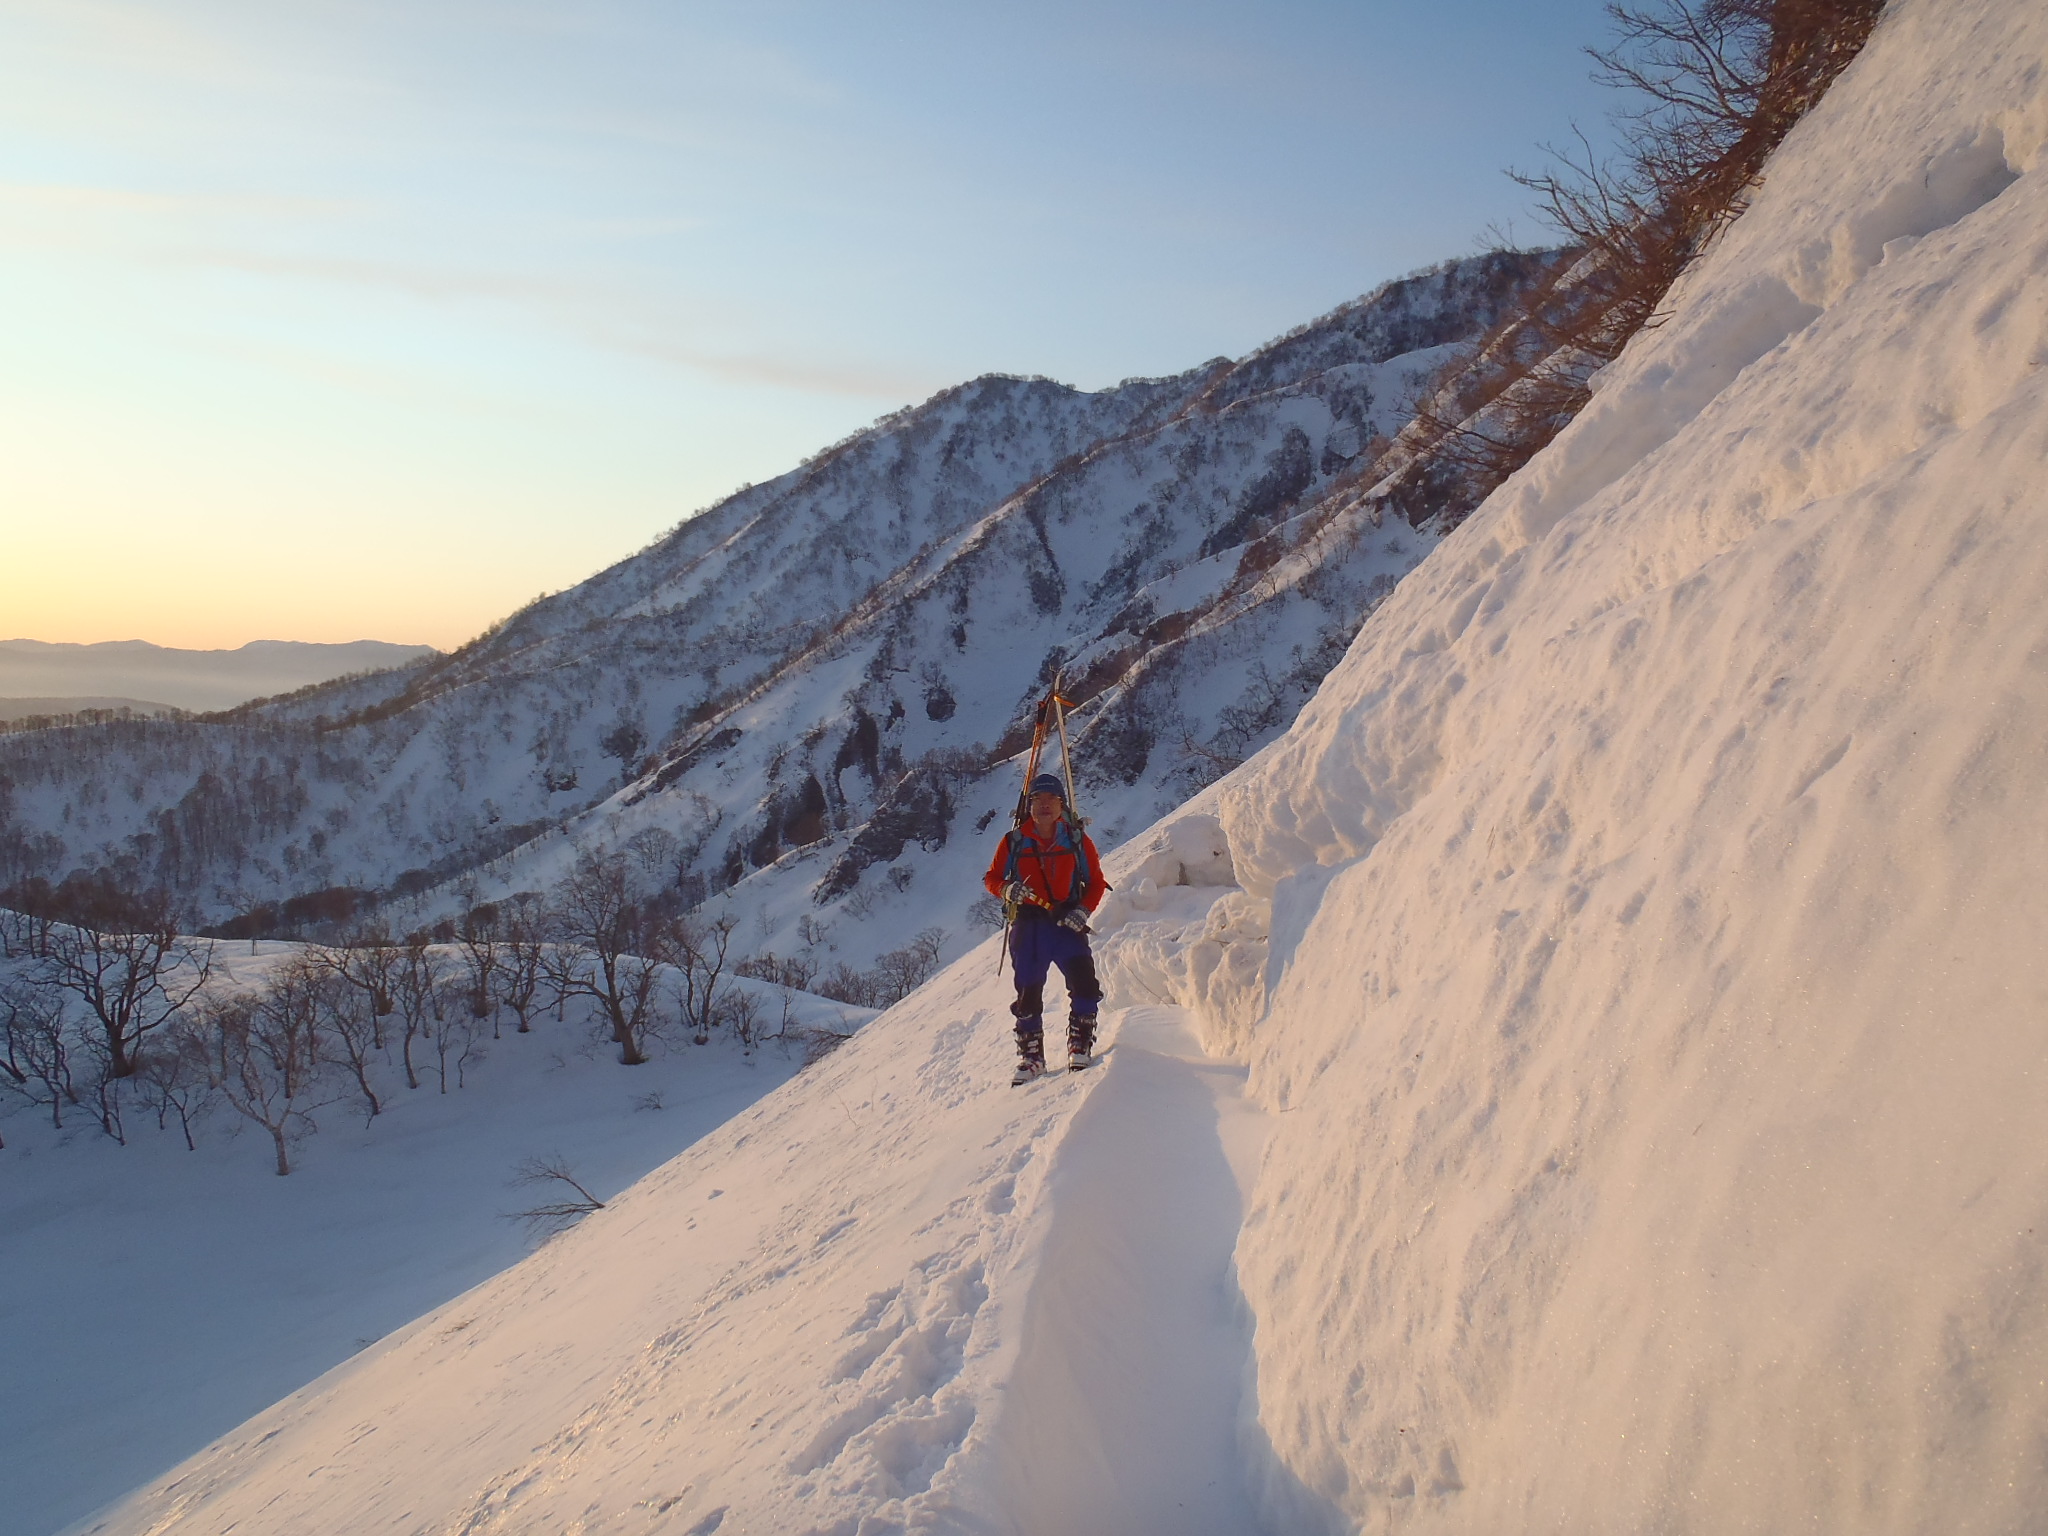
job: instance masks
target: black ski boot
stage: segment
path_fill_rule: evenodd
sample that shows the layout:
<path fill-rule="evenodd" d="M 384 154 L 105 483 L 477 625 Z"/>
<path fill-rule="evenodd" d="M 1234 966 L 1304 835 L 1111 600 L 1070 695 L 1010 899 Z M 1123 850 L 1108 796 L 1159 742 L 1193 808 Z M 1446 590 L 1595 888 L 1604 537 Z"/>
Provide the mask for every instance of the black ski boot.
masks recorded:
<path fill-rule="evenodd" d="M 1070 1018 L 1068 1030 L 1069 1071 L 1080 1071 L 1092 1066 L 1095 1060 L 1093 1052 L 1095 1019 L 1087 1016 L 1075 1016 Z"/>
<path fill-rule="evenodd" d="M 1045 1075 L 1046 1068 L 1042 1030 L 1027 1031 L 1020 1029 L 1015 1032 L 1020 1059 L 1011 1079 L 1011 1086 L 1023 1085 Z"/>

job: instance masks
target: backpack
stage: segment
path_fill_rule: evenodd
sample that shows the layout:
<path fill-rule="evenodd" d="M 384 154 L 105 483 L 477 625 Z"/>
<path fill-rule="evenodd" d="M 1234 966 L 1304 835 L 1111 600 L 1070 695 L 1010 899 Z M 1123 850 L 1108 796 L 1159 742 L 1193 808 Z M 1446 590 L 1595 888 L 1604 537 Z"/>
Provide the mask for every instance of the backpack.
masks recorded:
<path fill-rule="evenodd" d="M 1054 847 L 1063 847 L 1075 857 L 1076 878 L 1068 899 L 1074 901 L 1080 901 L 1099 878 L 1099 874 L 1092 866 L 1083 847 L 1074 839 L 1069 821 L 1063 816 L 1056 825 L 1053 840 Z M 1018 879 L 1018 865 L 1021 855 L 1018 834 L 1023 828 L 1017 826 L 1004 834 L 1007 857 L 1004 878 L 1006 884 Z M 1003 906 L 1006 925 L 1015 923 L 1020 904 L 1005 899 Z"/>

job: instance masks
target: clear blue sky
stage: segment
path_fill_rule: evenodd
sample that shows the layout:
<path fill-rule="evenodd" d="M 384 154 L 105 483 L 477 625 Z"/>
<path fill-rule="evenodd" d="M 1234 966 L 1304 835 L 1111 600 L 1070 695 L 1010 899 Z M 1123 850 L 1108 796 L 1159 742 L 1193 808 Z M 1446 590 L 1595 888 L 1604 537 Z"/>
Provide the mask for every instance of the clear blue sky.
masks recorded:
<path fill-rule="evenodd" d="M 1526 195 L 1501 174 L 1608 111 L 1580 50 L 1605 33 L 1599 0 L 944 5 L 611 0 L 0 0 L 0 294 L 10 321 L 0 356 L 0 636 L 229 646 L 257 637 L 458 642 L 538 592 L 574 583 L 744 482 L 770 477 L 885 412 L 985 370 L 1043 373 L 1090 388 L 1241 352 L 1397 273 L 1474 248 L 1489 225 L 1541 241 Z"/>

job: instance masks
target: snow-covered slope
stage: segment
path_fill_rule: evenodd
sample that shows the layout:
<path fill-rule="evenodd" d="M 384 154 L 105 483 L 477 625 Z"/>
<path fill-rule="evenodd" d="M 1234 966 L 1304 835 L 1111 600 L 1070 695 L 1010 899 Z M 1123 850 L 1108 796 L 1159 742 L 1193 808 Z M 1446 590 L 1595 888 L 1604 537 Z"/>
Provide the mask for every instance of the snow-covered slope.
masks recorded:
<path fill-rule="evenodd" d="M 1605 377 L 1589 410 L 1395 591 L 1284 738 L 1120 854 L 1101 947 L 1115 1006 L 1101 1075 L 1002 1088 L 1006 992 L 985 946 L 567 1238 L 274 1408 L 91 1527 L 100 1531 L 824 1532 L 993 1531 L 2029 1531 L 2048 1507 L 2048 1155 L 2043 766 L 2048 760 L 2048 367 L 2048 13 L 2021 0 L 1898 0 L 1859 59 L 1777 155 L 1754 204 Z"/>
<path fill-rule="evenodd" d="M 1257 1330 L 1263 1513 L 1273 1530 L 1407 1522 L 1420 1530 L 2024 1530 L 2048 1510 L 2048 1247 L 2048 1003 L 2040 772 L 2048 757 L 2048 370 L 2048 14 L 2029 4 L 1897 4 L 1862 57 L 1781 150 L 1756 201 L 1562 438 L 1395 594 L 1284 741 L 1215 796 L 1251 912 L 1207 975 L 1153 943 L 1155 969 L 1206 1010 L 1210 1043 L 1241 1057 L 1276 1126 L 1237 1258 Z"/>
<path fill-rule="evenodd" d="M 607 1199 L 794 1076 L 820 1037 L 857 1028 L 867 1011 L 741 979 L 757 1009 L 752 1045 L 722 1030 L 702 1047 L 672 1028 L 640 1067 L 621 1068 L 587 999 L 537 1011 L 527 1034 L 507 1011 L 489 1025 L 463 1017 L 444 1056 L 416 1038 L 417 1089 L 408 1089 L 398 1035 L 365 1065 L 381 1112 L 331 1078 L 300 1098 L 288 1180 L 276 1177 L 270 1137 L 214 1099 L 193 1116 L 190 1149 L 175 1111 L 160 1117 L 133 1091 L 122 1097 L 124 1143 L 103 1133 L 90 1087 L 59 1111 L 0 1098 L 0 1311 L 8 1338 L 0 1397 L 0 1533 L 45 1536 L 168 1467 L 368 1344 L 516 1262 L 531 1248 L 527 1226 L 504 1217 L 568 1194 L 565 1186 L 517 1183 L 522 1162 L 558 1158 L 592 1194 Z M 216 945 L 211 961 L 214 987 L 228 993 L 273 984 L 299 945 Z M 7 1016 L 28 963 L 0 954 L 0 1019 Z M 461 964 L 456 954 L 435 953 L 446 984 Z"/>

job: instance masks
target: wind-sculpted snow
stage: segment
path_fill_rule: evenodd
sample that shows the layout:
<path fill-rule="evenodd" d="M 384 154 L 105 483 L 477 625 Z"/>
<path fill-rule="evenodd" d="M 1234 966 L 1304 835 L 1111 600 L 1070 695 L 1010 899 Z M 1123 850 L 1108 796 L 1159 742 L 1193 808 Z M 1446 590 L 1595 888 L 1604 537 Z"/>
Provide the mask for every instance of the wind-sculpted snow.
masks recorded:
<path fill-rule="evenodd" d="M 1196 805 L 1219 816 L 1243 894 L 1163 890 L 1112 937 L 1148 986 L 1201 1010 L 1210 1041 L 1240 1054 L 1276 1126 L 1237 1257 L 1253 1313 L 1268 1529 L 2021 1531 L 2048 1505 L 2038 1432 L 2048 1413 L 2048 1154 L 2041 879 L 2048 841 L 2036 791 L 2048 748 L 2048 556 L 2041 541 L 2048 432 L 2048 184 L 2041 169 L 2048 20 L 2035 6 L 1895 5 L 1863 56 L 1775 159 L 1754 204 L 1605 378 L 1588 410 L 1389 599 L 1286 737 Z"/>

